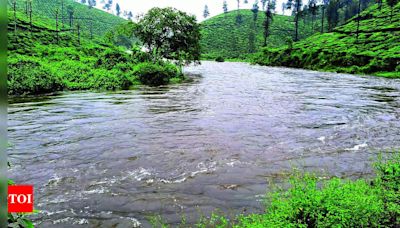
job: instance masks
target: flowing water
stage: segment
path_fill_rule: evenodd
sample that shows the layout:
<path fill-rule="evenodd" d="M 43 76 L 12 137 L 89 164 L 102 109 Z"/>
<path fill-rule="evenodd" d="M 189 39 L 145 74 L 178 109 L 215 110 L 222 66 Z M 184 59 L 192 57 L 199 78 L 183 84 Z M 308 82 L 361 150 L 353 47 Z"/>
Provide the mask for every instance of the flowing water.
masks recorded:
<path fill-rule="evenodd" d="M 11 177 L 19 184 L 35 184 L 35 207 L 41 211 L 33 217 L 39 227 L 109 227 L 115 225 L 130 227 L 137 225 L 148 226 L 147 215 L 160 215 L 171 224 L 176 224 L 185 213 L 188 222 L 193 222 L 202 214 L 206 215 L 218 208 L 228 215 L 263 211 L 263 196 L 271 187 L 271 183 L 282 182 L 293 167 L 327 176 L 354 178 L 371 175 L 371 163 L 378 152 L 400 147 L 400 81 L 374 77 L 315 72 L 303 70 L 254 66 L 242 63 L 220 63 L 204 62 L 201 66 L 191 67 L 186 70 L 194 80 L 187 83 L 157 88 L 141 87 L 135 90 L 102 93 L 90 92 L 67 92 L 56 95 L 10 100 L 9 111 L 9 156 L 12 163 Z"/>

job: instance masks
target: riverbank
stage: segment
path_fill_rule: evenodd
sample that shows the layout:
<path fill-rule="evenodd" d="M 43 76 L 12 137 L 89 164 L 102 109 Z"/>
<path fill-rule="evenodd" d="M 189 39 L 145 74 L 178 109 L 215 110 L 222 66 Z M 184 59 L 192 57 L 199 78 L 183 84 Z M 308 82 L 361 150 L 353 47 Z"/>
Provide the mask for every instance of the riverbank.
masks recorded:
<path fill-rule="evenodd" d="M 358 22 L 356 17 L 347 22 L 345 25 L 335 28 L 332 32 L 321 34 L 317 34 L 306 39 L 280 48 L 265 48 L 254 57 L 252 62 L 261 65 L 290 67 L 324 71 L 357 74 L 366 74 L 390 78 L 400 78 L 400 14 L 396 12 L 400 11 L 400 3 L 393 7 L 393 16 L 391 7 L 384 4 L 381 10 L 377 3 L 362 12 L 360 18 L 360 25 L 357 33 L 357 26 Z"/>
<path fill-rule="evenodd" d="M 195 226 L 200 227 L 247 227 L 252 228 L 261 227 L 398 227 L 400 223 L 400 152 L 393 152 L 386 161 L 380 156 L 374 166 L 376 178 L 370 179 L 347 180 L 334 177 L 327 180 L 312 174 L 302 174 L 296 170 L 289 181 L 289 186 L 286 190 L 280 186 L 276 186 L 275 190 L 267 194 L 265 201 L 265 214 L 242 214 L 230 220 L 222 214 L 217 212 L 208 217 L 202 217 Z M 158 215 L 150 219 L 153 226 L 169 227 Z M 184 218 L 179 226 L 188 226 Z"/>

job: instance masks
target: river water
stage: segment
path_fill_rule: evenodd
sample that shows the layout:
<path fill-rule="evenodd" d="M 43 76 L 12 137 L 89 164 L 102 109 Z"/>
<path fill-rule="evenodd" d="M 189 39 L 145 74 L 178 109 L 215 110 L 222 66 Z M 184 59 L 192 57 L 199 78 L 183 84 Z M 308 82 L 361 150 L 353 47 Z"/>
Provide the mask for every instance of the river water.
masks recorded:
<path fill-rule="evenodd" d="M 141 87 L 135 90 L 112 92 L 67 92 L 56 95 L 10 100 L 9 111 L 9 158 L 13 165 L 10 175 L 18 184 L 33 184 L 35 188 L 35 207 L 41 211 L 33 217 L 39 227 L 108 227 L 112 226 L 129 227 L 139 224 L 148 227 L 147 217 L 153 215 L 161 215 L 168 223 L 175 224 L 184 215 L 192 222 L 218 208 L 228 215 L 263 211 L 263 196 L 274 184 L 283 182 L 294 166 L 301 170 L 316 172 L 323 176 L 335 176 L 353 178 L 371 175 L 371 163 L 378 152 L 400 147 L 400 81 L 374 77 L 315 72 L 303 70 L 254 66 L 243 63 L 219 63 L 205 62 L 200 66 L 185 69 L 193 80 L 187 83 L 157 88 Z"/>

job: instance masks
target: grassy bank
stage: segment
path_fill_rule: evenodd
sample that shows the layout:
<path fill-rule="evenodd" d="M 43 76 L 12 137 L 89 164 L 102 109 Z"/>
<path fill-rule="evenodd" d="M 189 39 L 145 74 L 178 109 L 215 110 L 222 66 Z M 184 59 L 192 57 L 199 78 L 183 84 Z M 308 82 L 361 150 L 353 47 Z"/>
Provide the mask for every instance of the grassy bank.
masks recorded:
<path fill-rule="evenodd" d="M 361 74 L 370 74 L 385 77 L 396 78 L 400 78 L 400 3 L 393 8 L 393 16 L 391 16 L 392 9 L 385 4 L 380 10 L 377 3 L 361 13 L 359 31 L 357 36 L 357 18 L 353 18 L 344 25 L 337 28 L 331 33 L 317 34 L 292 45 L 279 48 L 265 48 L 254 57 L 253 63 L 272 66 L 281 66 L 346 73 Z"/>
<path fill-rule="evenodd" d="M 189 225 L 182 222 L 181 227 L 255 227 L 376 227 L 400 227 L 400 153 L 396 152 L 386 160 L 380 158 L 378 162 L 374 164 L 376 176 L 371 179 L 345 180 L 337 178 L 332 178 L 328 180 L 321 179 L 314 175 L 308 174 L 303 175 L 299 174 L 294 174 L 290 180 L 288 189 L 281 189 L 273 191 L 265 197 L 266 206 L 265 213 L 261 214 L 239 215 L 235 218 L 229 219 L 223 216 L 215 214 L 208 218 L 202 218 L 196 225 Z M 152 221 L 155 227 L 163 226 L 168 228 L 168 225 L 164 224 L 157 218 Z"/>
<path fill-rule="evenodd" d="M 125 50 L 100 40 L 94 41 L 81 37 L 75 32 L 58 32 L 41 20 L 34 21 L 31 29 L 28 17 L 22 13 L 17 13 L 17 30 L 14 31 L 13 13 L 9 11 L 8 37 L 9 41 L 8 48 L 9 53 L 8 62 L 8 91 L 10 95 L 36 94 L 67 90 L 86 90 L 90 89 L 105 90 L 126 89 L 133 85 L 144 83 L 139 76 L 148 73 L 163 78 L 160 84 L 167 84 L 170 80 L 176 83 L 184 79 L 175 65 L 167 62 L 149 63 L 150 58 L 147 54 L 136 49 L 129 53 Z"/>

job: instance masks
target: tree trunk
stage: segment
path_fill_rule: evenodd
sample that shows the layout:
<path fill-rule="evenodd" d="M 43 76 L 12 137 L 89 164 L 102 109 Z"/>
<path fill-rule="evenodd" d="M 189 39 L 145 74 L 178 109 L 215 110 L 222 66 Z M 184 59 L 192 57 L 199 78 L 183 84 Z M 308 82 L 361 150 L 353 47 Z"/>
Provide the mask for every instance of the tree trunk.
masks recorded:
<path fill-rule="evenodd" d="M 324 31 L 324 20 L 325 14 L 324 16 L 325 12 L 325 6 L 322 6 L 322 13 L 321 22 L 322 20 L 321 25 L 321 33 L 325 32 Z"/>
<path fill-rule="evenodd" d="M 360 18 L 361 6 L 361 0 L 359 0 L 358 9 L 357 24 L 356 39 L 358 42 L 359 34 Z"/>

